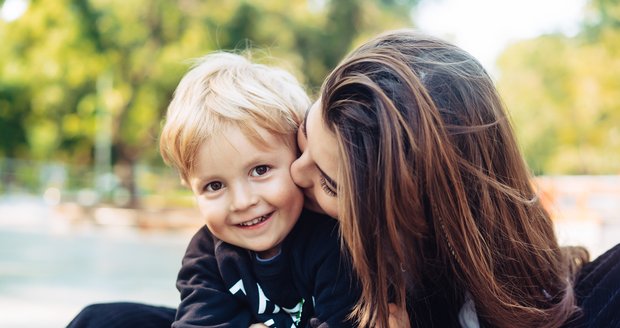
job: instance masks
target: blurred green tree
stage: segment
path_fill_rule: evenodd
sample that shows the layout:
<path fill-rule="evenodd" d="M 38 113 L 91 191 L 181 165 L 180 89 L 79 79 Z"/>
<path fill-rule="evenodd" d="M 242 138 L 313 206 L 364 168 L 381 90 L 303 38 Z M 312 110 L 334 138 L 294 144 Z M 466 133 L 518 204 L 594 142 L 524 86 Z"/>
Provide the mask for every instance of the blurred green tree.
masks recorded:
<path fill-rule="evenodd" d="M 552 34 L 517 43 L 505 51 L 498 62 L 501 73 L 498 84 L 512 117 L 521 144 L 529 164 L 537 174 L 620 174 L 620 77 L 620 0 L 595 0 L 590 3 L 581 31 L 575 36 Z"/>
<path fill-rule="evenodd" d="M 391 28 L 410 26 L 409 12 L 417 0 L 334 0 L 330 1 L 306 0 L 225 1 L 177 0 L 61 0 L 53 1 L 31 0 L 25 14 L 13 22 L 0 22 L 0 116 L 0 152 L 2 156 L 42 160 L 52 160 L 98 166 L 105 171 L 105 163 L 112 163 L 122 184 L 131 197 L 128 206 L 139 206 L 138 190 L 135 185 L 135 163 L 161 164 L 157 150 L 157 140 L 161 120 L 176 84 L 189 65 L 188 60 L 214 50 L 256 48 L 261 61 L 274 61 L 268 57 L 283 59 L 279 64 L 293 72 L 314 92 L 328 72 L 360 38 Z"/>

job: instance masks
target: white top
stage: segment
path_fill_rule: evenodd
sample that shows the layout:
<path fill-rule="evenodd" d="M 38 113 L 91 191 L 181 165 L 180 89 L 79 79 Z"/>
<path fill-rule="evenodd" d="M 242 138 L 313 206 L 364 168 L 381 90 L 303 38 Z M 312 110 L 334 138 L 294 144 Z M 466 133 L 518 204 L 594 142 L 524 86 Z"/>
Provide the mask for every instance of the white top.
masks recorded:
<path fill-rule="evenodd" d="M 465 301 L 459 312 L 458 318 L 461 328 L 478 328 L 480 327 L 476 311 L 474 302 L 469 292 L 466 292 L 465 297 Z"/>

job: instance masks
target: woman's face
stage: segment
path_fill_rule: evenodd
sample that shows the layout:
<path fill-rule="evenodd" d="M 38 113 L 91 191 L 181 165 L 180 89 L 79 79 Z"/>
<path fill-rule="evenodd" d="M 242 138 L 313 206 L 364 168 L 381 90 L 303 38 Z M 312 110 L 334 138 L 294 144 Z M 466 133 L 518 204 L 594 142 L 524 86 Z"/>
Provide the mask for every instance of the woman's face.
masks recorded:
<path fill-rule="evenodd" d="M 337 167 L 340 159 L 338 155 L 338 145 L 335 135 L 325 126 L 321 117 L 320 98 L 310 108 L 303 123 L 298 132 L 298 144 L 301 151 L 301 156 L 291 164 L 291 174 L 294 182 L 303 189 L 306 197 L 306 207 L 312 210 L 323 212 L 335 218 L 338 217 L 337 187 L 339 179 Z"/>

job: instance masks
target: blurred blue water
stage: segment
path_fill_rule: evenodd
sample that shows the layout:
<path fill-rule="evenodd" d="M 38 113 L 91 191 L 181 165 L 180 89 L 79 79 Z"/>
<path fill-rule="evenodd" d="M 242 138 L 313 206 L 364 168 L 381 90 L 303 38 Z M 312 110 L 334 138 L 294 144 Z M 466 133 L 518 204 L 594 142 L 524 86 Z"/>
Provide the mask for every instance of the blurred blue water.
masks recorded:
<path fill-rule="evenodd" d="M 64 327 L 83 306 L 95 302 L 122 301 L 134 301 L 175 307 L 178 303 L 178 294 L 174 285 L 182 256 L 189 238 L 187 233 L 157 231 L 144 231 L 127 227 L 99 227 L 95 226 L 74 228 L 63 226 L 59 227 L 48 214 L 46 207 L 33 201 L 21 210 L 14 208 L 0 212 L 0 327 Z M 8 217 L 7 213 L 25 213 L 24 217 Z"/>

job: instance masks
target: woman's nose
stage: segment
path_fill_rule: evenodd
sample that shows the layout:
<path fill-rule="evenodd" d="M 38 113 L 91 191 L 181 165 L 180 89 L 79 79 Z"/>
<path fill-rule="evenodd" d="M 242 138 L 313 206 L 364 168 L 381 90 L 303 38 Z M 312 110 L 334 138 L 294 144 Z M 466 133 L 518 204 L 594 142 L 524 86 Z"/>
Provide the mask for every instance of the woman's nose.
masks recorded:
<path fill-rule="evenodd" d="M 301 188 L 310 188 L 312 185 L 312 180 L 309 168 L 309 162 L 307 153 L 302 153 L 300 157 L 295 160 L 291 165 L 291 175 L 293 182 Z"/>
<path fill-rule="evenodd" d="M 230 204 L 230 211 L 242 211 L 247 209 L 257 204 L 258 202 L 258 196 L 250 185 L 241 183 L 234 186 L 232 192 L 232 198 Z"/>

